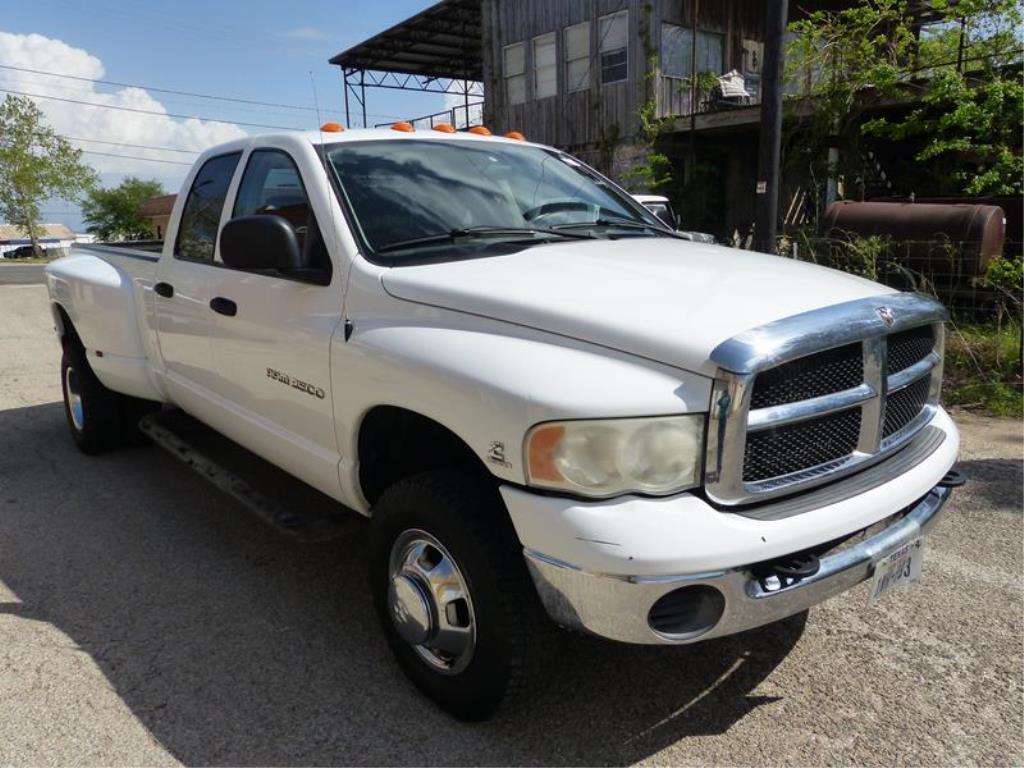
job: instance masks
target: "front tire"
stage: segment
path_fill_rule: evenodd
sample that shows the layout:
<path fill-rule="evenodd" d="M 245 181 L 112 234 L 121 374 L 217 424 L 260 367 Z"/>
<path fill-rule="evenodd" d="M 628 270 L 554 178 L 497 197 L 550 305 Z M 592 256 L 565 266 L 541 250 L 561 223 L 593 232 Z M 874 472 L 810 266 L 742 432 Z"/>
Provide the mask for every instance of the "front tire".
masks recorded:
<path fill-rule="evenodd" d="M 546 622 L 531 584 L 514 530 L 494 485 L 471 474 L 452 471 L 432 471 L 402 480 L 386 491 L 374 507 L 370 535 L 370 582 L 375 605 L 389 644 L 404 672 L 420 690 L 448 712 L 463 720 L 481 720 L 490 716 L 506 697 L 521 690 L 538 657 L 537 632 Z"/>
<path fill-rule="evenodd" d="M 79 344 L 69 343 L 65 348 L 61 363 L 61 378 L 65 411 L 72 438 L 79 449 L 86 454 L 96 454 L 119 445 L 122 438 L 122 406 L 119 395 L 104 387 L 90 367 L 84 350 Z"/>

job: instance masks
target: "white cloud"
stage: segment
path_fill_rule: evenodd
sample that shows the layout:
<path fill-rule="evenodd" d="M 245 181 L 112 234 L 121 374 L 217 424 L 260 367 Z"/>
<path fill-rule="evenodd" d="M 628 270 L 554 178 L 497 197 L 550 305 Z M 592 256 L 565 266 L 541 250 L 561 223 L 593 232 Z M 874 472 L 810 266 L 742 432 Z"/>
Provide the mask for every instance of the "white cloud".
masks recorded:
<path fill-rule="evenodd" d="M 326 36 L 324 32 L 318 28 L 307 26 L 289 30 L 283 34 L 284 36 L 291 39 L 304 40 L 317 40 L 324 39 Z"/>
<path fill-rule="evenodd" d="M 235 124 L 168 117 L 163 103 L 142 88 L 110 88 L 79 80 L 53 77 L 0 68 L 0 91 L 11 90 L 156 112 L 160 115 L 142 114 L 40 98 L 33 99 L 56 132 L 62 136 L 158 147 L 168 147 L 199 151 L 216 144 L 246 135 L 246 131 Z M 16 67 L 102 80 L 105 73 L 102 62 L 95 56 L 60 40 L 37 34 L 13 34 L 0 31 L 0 62 Z M 158 179 L 171 191 L 177 192 L 188 166 L 85 154 L 84 159 L 100 173 L 103 185 L 116 184 L 125 174 Z M 194 159 L 194 155 L 76 141 L 76 147 L 109 153 L 187 162 Z M 186 113 L 203 109 L 193 104 L 176 106 L 173 111 Z"/>

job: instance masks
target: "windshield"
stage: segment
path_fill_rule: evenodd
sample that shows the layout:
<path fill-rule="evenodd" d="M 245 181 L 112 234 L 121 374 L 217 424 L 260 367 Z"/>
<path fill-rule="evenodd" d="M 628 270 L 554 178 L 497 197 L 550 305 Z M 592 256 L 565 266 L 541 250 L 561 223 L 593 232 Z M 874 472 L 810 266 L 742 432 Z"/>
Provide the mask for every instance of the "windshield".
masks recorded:
<path fill-rule="evenodd" d="M 326 152 L 329 162 L 369 250 L 399 260 L 427 249 L 445 248 L 457 240 L 482 247 L 499 242 L 530 240 L 539 243 L 578 237 L 671 236 L 660 221 L 596 173 L 568 155 L 553 150 L 494 142 L 473 143 L 463 140 L 386 140 L 336 144 Z"/>

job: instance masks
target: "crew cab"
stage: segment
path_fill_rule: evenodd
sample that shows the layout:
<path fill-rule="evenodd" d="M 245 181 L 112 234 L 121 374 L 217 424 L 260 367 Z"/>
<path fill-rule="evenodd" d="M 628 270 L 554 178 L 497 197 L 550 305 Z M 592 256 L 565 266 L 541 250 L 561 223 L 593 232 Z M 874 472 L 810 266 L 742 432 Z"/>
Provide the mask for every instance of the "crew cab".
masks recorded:
<path fill-rule="evenodd" d="M 123 245 L 84 245 L 47 267 L 49 298 L 63 350 L 62 381 L 70 435 L 86 454 L 115 448 L 155 411 L 184 413 L 367 518 L 369 583 L 384 632 L 403 670 L 421 690 L 459 718 L 485 718 L 516 688 L 549 649 L 548 623 L 630 644 L 681 645 L 757 627 L 801 612 L 870 578 L 872 599 L 920 574 L 923 535 L 934 525 L 956 481 L 957 429 L 940 405 L 945 310 L 932 300 L 808 263 L 684 240 L 613 182 L 558 149 L 476 131 L 414 130 L 407 124 L 388 129 L 269 134 L 234 141 L 203 152 L 183 183 L 160 253 Z"/>

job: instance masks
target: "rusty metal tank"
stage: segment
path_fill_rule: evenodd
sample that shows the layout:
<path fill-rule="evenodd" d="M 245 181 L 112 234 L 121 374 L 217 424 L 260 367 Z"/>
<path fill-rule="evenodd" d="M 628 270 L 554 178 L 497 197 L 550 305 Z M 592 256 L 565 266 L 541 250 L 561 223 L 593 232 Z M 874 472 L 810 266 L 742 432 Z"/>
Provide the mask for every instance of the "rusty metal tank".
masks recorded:
<path fill-rule="evenodd" d="M 937 259 L 956 261 L 947 267 L 961 277 L 983 276 L 991 259 L 1002 254 L 1005 234 L 1005 216 L 1002 208 L 990 205 L 843 201 L 828 205 L 823 221 L 823 235 L 842 238 L 846 234 L 889 237 L 894 244 L 893 257 L 911 269 L 935 271 Z"/>
<path fill-rule="evenodd" d="M 1024 195 L 990 195 L 992 196 L 952 197 L 932 197 L 916 196 L 916 202 L 932 204 L 984 205 L 1001 207 L 1005 217 L 1005 234 L 1003 255 L 1010 258 L 1019 257 L 1024 253 Z M 877 197 L 870 199 L 874 202 L 903 203 L 914 202 L 915 198 L 895 197 Z"/>

